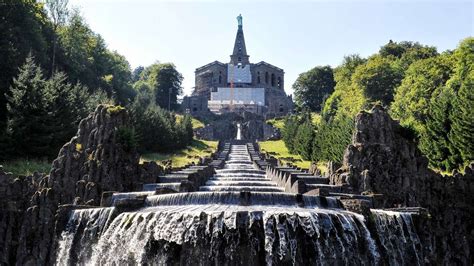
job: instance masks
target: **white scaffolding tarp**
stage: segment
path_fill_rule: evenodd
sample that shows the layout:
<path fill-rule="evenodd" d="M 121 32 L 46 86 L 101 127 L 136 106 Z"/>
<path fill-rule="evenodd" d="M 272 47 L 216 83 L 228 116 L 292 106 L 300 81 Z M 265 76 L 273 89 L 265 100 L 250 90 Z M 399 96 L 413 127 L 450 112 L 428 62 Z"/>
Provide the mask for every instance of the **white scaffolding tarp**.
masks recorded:
<path fill-rule="evenodd" d="M 265 105 L 265 88 L 233 88 L 233 93 L 231 92 L 231 88 L 227 87 L 219 87 L 216 92 L 211 92 L 211 102 L 215 103 L 219 102 L 222 104 L 229 104 L 232 99 L 234 104 L 250 104 Z"/>
<path fill-rule="evenodd" d="M 230 83 L 252 83 L 252 77 L 250 69 L 250 65 L 245 65 L 245 66 L 240 64 L 238 65 L 228 64 L 227 73 L 227 82 Z"/>

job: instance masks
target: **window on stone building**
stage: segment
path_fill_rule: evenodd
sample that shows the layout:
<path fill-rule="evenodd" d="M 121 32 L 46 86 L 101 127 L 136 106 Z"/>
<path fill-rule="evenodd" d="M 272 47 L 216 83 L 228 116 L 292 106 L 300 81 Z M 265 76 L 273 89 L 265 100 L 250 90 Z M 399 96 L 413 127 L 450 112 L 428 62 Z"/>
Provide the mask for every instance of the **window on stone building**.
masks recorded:
<path fill-rule="evenodd" d="M 240 58 L 239 56 L 238 61 L 241 62 L 241 57 Z"/>
<path fill-rule="evenodd" d="M 265 72 L 265 83 L 268 84 L 269 80 L 268 72 Z"/>
<path fill-rule="evenodd" d="M 279 88 L 281 88 L 281 77 L 278 77 L 277 82 L 278 89 Z"/>
<path fill-rule="evenodd" d="M 283 104 L 280 104 L 279 108 L 279 112 L 282 113 L 284 112 L 284 109 Z"/>
<path fill-rule="evenodd" d="M 275 76 L 272 72 L 271 77 L 271 85 L 272 87 L 275 86 Z"/>
<path fill-rule="evenodd" d="M 219 84 L 223 83 L 222 82 L 222 73 L 223 72 L 219 71 Z"/>
<path fill-rule="evenodd" d="M 261 82 L 260 76 L 260 72 L 257 72 L 257 83 L 260 84 Z"/>

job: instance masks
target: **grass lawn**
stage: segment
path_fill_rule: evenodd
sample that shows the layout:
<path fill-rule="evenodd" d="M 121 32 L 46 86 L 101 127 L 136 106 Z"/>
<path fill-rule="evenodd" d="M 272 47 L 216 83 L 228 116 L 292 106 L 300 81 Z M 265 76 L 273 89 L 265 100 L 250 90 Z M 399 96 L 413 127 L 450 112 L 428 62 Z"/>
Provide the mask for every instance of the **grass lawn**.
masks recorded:
<path fill-rule="evenodd" d="M 197 140 L 195 139 L 187 148 L 179 150 L 175 152 L 171 153 L 153 153 L 143 154 L 140 160 L 141 162 L 148 161 L 154 161 L 161 165 L 165 160 L 172 160 L 172 167 L 180 167 L 193 162 L 197 163 L 200 157 L 208 156 L 217 150 L 218 141 L 213 141 Z"/>
<path fill-rule="evenodd" d="M 303 160 L 300 155 L 290 154 L 283 141 L 283 140 L 273 140 L 271 141 L 267 141 L 259 142 L 260 147 L 262 152 L 266 151 L 270 153 L 275 157 L 285 162 L 291 162 L 299 167 L 304 168 L 309 168 L 309 167 L 311 163 L 310 161 Z"/>
<path fill-rule="evenodd" d="M 266 123 L 267 123 L 273 126 L 274 127 L 279 129 L 282 130 L 284 126 L 285 118 L 286 117 L 279 117 L 281 118 L 276 118 L 267 120 Z"/>
<path fill-rule="evenodd" d="M 275 157 L 281 160 L 286 163 L 292 163 L 300 168 L 304 168 L 308 169 L 311 165 L 311 161 L 303 160 L 300 155 L 290 154 L 283 141 L 284 140 L 277 140 L 273 141 L 267 141 L 259 142 L 260 147 L 262 151 L 270 152 Z M 318 168 L 324 173 L 327 172 L 326 162 L 318 162 L 317 164 Z"/>
<path fill-rule="evenodd" d="M 193 129 L 197 129 L 205 127 L 205 124 L 201 121 L 193 117 L 192 118 L 192 123 Z M 184 117 L 184 116 L 180 114 L 176 114 L 176 118 L 177 122 L 180 122 Z"/>
<path fill-rule="evenodd" d="M 5 172 L 10 172 L 16 175 L 26 175 L 24 176 L 32 175 L 35 171 L 43 173 L 48 174 L 51 168 L 51 164 L 50 162 L 33 159 L 17 159 L 10 161 L 0 162 L 0 165 L 2 165 Z"/>
<path fill-rule="evenodd" d="M 279 118 L 270 119 L 265 122 L 269 124 L 270 124 L 276 128 L 280 129 L 281 131 L 284 127 L 285 119 L 287 117 L 277 117 Z M 315 125 L 319 124 L 321 119 L 321 115 L 319 113 L 313 112 L 311 114 L 311 118 L 313 125 Z"/>
<path fill-rule="evenodd" d="M 192 118 L 192 123 L 193 129 L 197 129 L 205 127 L 204 123 L 199 120 L 195 118 Z"/>

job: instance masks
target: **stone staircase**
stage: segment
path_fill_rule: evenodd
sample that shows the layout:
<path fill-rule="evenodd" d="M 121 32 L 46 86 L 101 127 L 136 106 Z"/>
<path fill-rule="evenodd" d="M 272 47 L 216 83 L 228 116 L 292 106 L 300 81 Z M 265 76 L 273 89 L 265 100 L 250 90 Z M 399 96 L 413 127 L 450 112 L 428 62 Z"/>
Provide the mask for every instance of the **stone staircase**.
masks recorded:
<path fill-rule="evenodd" d="M 277 183 L 267 178 L 266 177 L 265 171 L 259 169 L 257 165 L 253 161 L 261 159 L 252 144 L 246 144 L 244 145 L 231 145 L 226 161 L 222 169 L 217 169 L 215 174 L 211 179 L 207 181 L 205 186 L 200 186 L 200 191 L 248 191 L 271 192 L 284 192 L 283 188 L 279 187 Z"/>
<path fill-rule="evenodd" d="M 320 196 L 321 198 L 330 197 L 337 199 L 349 209 L 360 211 L 361 208 L 370 208 L 377 207 L 377 201 L 380 197 L 373 195 L 369 196 L 351 193 L 351 187 L 330 184 L 328 177 L 312 174 L 308 170 L 292 166 L 279 166 L 274 158 L 265 158 L 258 150 L 258 145 L 241 140 L 235 140 L 219 143 L 219 151 L 215 153 L 207 165 L 191 165 L 157 177 L 157 182 L 144 184 L 142 191 L 125 193 L 111 192 L 103 194 L 102 206 L 120 206 L 122 201 L 124 205 L 133 204 L 136 200 L 138 205 L 142 204 L 148 196 L 181 192 L 231 192 L 250 193 L 254 192 L 291 193 L 298 195 L 307 195 Z"/>

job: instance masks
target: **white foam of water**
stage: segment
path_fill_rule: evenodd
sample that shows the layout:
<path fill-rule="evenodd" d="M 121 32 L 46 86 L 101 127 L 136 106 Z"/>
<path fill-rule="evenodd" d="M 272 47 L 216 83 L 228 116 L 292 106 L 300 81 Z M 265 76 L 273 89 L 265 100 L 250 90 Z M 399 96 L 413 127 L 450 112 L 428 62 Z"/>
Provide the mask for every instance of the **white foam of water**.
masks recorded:
<path fill-rule="evenodd" d="M 324 209 L 297 209 L 278 207 L 246 206 L 216 206 L 210 205 L 205 207 L 193 205 L 182 206 L 150 207 L 134 213 L 123 213 L 117 217 L 100 239 L 91 258 L 87 263 L 95 264 L 120 265 L 126 263 L 142 264 L 146 262 L 146 246 L 149 241 L 159 239 L 181 245 L 186 242 L 195 244 L 200 241 L 198 232 L 204 227 L 206 233 L 211 239 L 224 237 L 231 230 L 236 228 L 237 212 L 248 211 L 247 222 L 248 228 L 260 220 L 264 227 L 266 259 L 268 265 L 272 264 L 276 256 L 281 259 L 289 255 L 294 262 L 299 247 L 296 237 L 293 232 L 297 226 L 302 228 L 306 235 L 315 241 L 319 257 L 324 263 L 324 258 L 333 253 L 346 255 L 348 264 L 351 260 L 351 250 L 344 248 L 348 245 L 356 247 L 360 245 L 367 245 L 367 250 L 372 251 L 370 255 L 375 262 L 379 255 L 371 245 L 372 241 L 366 227 L 362 216 L 341 210 L 336 211 Z M 336 227 L 335 223 L 342 224 L 342 231 Z M 329 239 L 334 236 L 340 240 L 335 242 Z M 352 237 L 344 237 L 345 233 Z M 232 251 L 232 247 L 227 247 Z"/>
<path fill-rule="evenodd" d="M 420 246 L 420 241 L 414 229 L 414 226 L 412 218 L 412 213 L 377 209 L 371 209 L 371 212 L 374 218 L 377 232 L 382 246 L 387 252 L 390 265 L 401 265 L 412 264 L 421 265 L 422 263 L 418 255 L 420 252 L 419 248 Z M 405 261 L 408 253 L 414 255 L 413 260 L 411 261 Z"/>
<path fill-rule="evenodd" d="M 74 251 L 79 260 L 89 257 L 92 247 L 98 239 L 99 236 L 107 229 L 107 225 L 111 223 L 115 215 L 115 207 L 108 207 L 106 208 L 95 208 L 75 210 L 71 211 L 69 219 L 66 226 L 66 230 L 63 231 L 58 242 L 58 247 L 56 265 L 68 265 L 72 264 L 71 259 L 71 252 Z"/>

